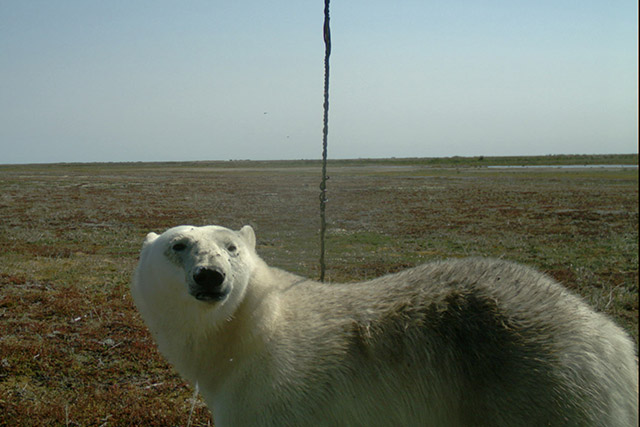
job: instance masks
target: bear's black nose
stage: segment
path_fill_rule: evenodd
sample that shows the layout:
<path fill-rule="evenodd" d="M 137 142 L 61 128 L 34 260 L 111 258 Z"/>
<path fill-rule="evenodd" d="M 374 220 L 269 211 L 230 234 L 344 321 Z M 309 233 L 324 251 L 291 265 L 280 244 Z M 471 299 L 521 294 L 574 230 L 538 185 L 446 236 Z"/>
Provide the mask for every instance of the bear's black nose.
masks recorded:
<path fill-rule="evenodd" d="M 216 269 L 212 269 L 204 267 L 201 267 L 196 269 L 193 277 L 196 284 L 206 287 L 211 287 L 213 288 L 218 287 L 224 282 L 225 276 L 220 270 Z"/>
<path fill-rule="evenodd" d="M 205 301 L 216 301 L 222 299 L 229 293 L 222 288 L 225 278 L 225 274 L 217 268 L 198 267 L 194 272 L 193 279 L 198 288 L 194 290 L 193 294 L 197 299 Z"/>

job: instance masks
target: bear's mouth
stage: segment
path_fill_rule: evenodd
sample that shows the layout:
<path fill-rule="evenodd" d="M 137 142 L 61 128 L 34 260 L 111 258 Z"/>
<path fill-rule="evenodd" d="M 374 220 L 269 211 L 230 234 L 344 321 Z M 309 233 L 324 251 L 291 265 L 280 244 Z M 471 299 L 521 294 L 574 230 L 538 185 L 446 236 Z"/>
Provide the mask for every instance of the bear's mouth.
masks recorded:
<path fill-rule="evenodd" d="M 218 302 L 224 300 L 227 296 L 229 292 L 223 291 L 210 292 L 204 291 L 197 291 L 192 294 L 197 300 L 205 302 Z"/>

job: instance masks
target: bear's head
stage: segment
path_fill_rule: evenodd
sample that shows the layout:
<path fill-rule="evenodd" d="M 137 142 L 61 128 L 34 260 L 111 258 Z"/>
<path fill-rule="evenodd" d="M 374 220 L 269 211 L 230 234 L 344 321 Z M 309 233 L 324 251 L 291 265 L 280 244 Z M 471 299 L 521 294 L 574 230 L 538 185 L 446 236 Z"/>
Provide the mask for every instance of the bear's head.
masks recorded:
<path fill-rule="evenodd" d="M 217 317 L 227 318 L 232 315 L 238 305 L 242 300 L 255 265 L 255 235 L 251 226 L 245 226 L 238 232 L 219 226 L 179 226 L 170 229 L 161 234 L 149 233 L 145 239 L 132 286 L 132 293 L 136 304 L 148 323 L 153 323 L 154 319 L 161 319 L 171 308 L 180 309 L 184 314 L 184 305 L 190 306 L 186 312 L 215 312 Z"/>

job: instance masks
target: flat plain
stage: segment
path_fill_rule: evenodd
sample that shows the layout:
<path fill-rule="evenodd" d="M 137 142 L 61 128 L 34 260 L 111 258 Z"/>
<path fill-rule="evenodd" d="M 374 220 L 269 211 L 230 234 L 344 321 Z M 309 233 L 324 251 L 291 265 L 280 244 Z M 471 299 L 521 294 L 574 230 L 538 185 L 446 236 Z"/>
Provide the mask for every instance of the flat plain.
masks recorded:
<path fill-rule="evenodd" d="M 209 412 L 190 387 L 163 361 L 133 304 L 128 288 L 144 235 L 180 224 L 217 224 L 236 229 L 247 223 L 256 228 L 259 254 L 270 264 L 316 279 L 319 275 L 319 162 L 309 161 L 270 162 L 226 162 L 21 165 L 0 165 L 0 425 L 212 425 Z M 513 260 L 537 267 L 579 294 L 597 310 L 609 314 L 638 341 L 638 168 L 618 168 L 617 164 L 638 164 L 638 155 L 523 158 L 404 159 L 336 161 L 329 164 L 326 257 L 328 282 L 364 280 L 429 261 L 452 257 L 487 256 Z M 561 164 L 611 164 L 607 167 L 494 169 L 491 165 L 551 165 Z"/>

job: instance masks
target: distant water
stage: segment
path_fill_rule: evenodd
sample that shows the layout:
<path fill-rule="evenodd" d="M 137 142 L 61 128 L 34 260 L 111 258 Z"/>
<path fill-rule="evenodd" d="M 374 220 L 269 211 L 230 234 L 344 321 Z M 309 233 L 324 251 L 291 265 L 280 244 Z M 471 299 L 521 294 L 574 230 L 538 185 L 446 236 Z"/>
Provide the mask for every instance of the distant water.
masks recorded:
<path fill-rule="evenodd" d="M 487 166 L 487 168 L 502 169 L 500 168 L 515 169 L 523 169 L 546 168 L 571 169 L 588 168 L 586 169 L 603 168 L 618 168 L 637 169 L 639 165 L 494 165 L 492 166 Z"/>

